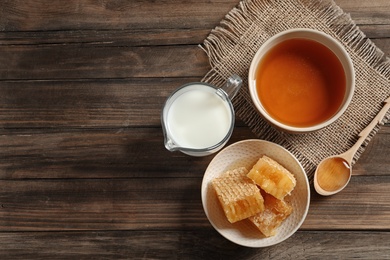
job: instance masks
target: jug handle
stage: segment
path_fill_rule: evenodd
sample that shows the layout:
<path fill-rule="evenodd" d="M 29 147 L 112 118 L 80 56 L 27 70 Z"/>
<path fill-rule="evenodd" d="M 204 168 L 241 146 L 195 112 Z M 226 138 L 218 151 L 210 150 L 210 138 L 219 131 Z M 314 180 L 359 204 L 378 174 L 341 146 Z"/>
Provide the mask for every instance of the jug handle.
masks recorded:
<path fill-rule="evenodd" d="M 221 88 L 227 95 L 231 101 L 238 92 L 241 87 L 242 83 L 242 80 L 238 75 L 234 74 L 228 78 L 226 83 L 225 86 L 221 87 Z"/>

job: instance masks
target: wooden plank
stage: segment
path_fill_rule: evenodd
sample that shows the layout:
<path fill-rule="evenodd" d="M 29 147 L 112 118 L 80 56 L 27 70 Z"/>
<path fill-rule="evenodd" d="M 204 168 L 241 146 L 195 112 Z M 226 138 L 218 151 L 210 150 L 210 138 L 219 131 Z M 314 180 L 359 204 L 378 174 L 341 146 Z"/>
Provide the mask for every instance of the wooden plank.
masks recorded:
<path fill-rule="evenodd" d="M 216 1 L 187 1 L 183 2 L 177 1 L 148 1 L 144 0 L 134 1 L 97 1 L 85 0 L 77 1 L 73 0 L 52 2 L 40 1 L 25 2 L 24 0 L 2 1 L 0 12 L 0 30 L 5 31 L 65 30 L 80 29 L 89 30 L 128 29 L 173 28 L 213 28 L 238 2 L 234 0 Z"/>
<path fill-rule="evenodd" d="M 353 176 L 348 186 L 340 193 L 336 195 L 327 197 L 319 196 L 312 188 L 312 197 L 308 215 L 303 225 L 304 229 L 334 230 L 375 229 L 390 230 L 390 208 L 389 200 L 390 192 L 388 188 L 390 184 L 390 179 L 388 175 L 386 176 Z"/>
<path fill-rule="evenodd" d="M 108 178 L 136 178 L 140 177 L 157 178 L 163 177 L 172 178 L 188 177 L 197 178 L 202 176 L 208 164 L 215 155 L 198 158 L 185 155 L 179 152 L 170 152 L 164 149 L 162 130 L 160 127 L 146 128 L 124 128 L 95 130 L 87 129 L 52 130 L 48 129 L 43 131 L 41 129 L 0 131 L 0 179 L 6 180 L 19 179 Z M 389 176 L 390 162 L 388 158 L 390 151 L 390 125 L 382 128 L 369 144 L 358 163 L 353 168 L 354 176 Z M 247 138 L 256 138 L 247 127 L 243 126 L 235 129 L 232 136 L 227 145 Z"/>
<path fill-rule="evenodd" d="M 383 25 L 360 25 L 359 28 L 365 33 L 367 37 L 372 39 L 381 38 L 389 38 L 390 36 L 390 24 L 387 24 Z"/>
<path fill-rule="evenodd" d="M 199 189 L 202 178 L 147 178 L 108 180 L 99 179 L 89 180 L 48 180 L 34 181 L 30 180 L 8 181 L 0 181 L 1 191 L 0 231 L 41 230 L 107 230 L 162 229 L 179 229 L 197 226 L 204 227 L 209 225 L 200 202 L 200 194 Z"/>
<path fill-rule="evenodd" d="M 199 172 L 199 177 L 186 177 L 186 173 L 182 172 L 183 178 L 168 178 L 163 175 L 159 178 L 150 178 L 146 171 L 143 178 L 111 179 L 9 180 L 0 180 L 0 196 L 1 200 L 0 221 L 0 231 L 22 231 L 99 230 L 173 230 L 206 229 L 210 227 L 203 210 L 200 198 L 200 190 L 203 172 Z M 390 211 L 389 191 L 390 179 L 386 176 L 357 176 L 351 179 L 350 185 L 340 194 L 330 197 L 321 197 L 313 192 L 311 205 L 307 218 L 303 224 L 302 230 L 384 230 L 390 231 Z"/>
<path fill-rule="evenodd" d="M 216 1 L 188 1 L 184 2 L 172 1 L 106 1 L 100 2 L 84 0 L 80 1 L 58 1 L 54 4 L 50 2 L 42 1 L 27 2 L 22 0 L 2 1 L 0 12 L 0 31 L 42 31 L 71 30 L 146 29 L 159 28 L 164 29 L 177 28 L 179 23 L 181 28 L 214 28 L 219 22 L 238 2 L 234 0 Z M 337 0 L 336 2 L 345 12 L 350 13 L 353 19 L 359 24 L 390 24 L 390 3 L 386 0 L 369 0 L 359 1 Z"/>
<path fill-rule="evenodd" d="M 362 175 L 369 175 L 373 176 L 378 175 L 390 175 L 390 162 L 389 158 L 390 150 L 390 123 L 386 126 L 381 127 L 377 135 L 375 135 L 373 139 L 371 139 L 369 143 L 366 147 L 364 152 L 361 156 L 358 161 L 353 167 L 353 176 Z"/>
<path fill-rule="evenodd" d="M 116 78 L 143 77 L 201 77 L 210 69 L 206 54 L 197 45 L 141 47 L 129 47 L 125 46 L 119 47 L 107 47 L 78 44 L 73 44 L 69 45 L 31 45 L 3 46 L 0 50 L 0 77 L 2 80 L 21 79 L 43 79 Z"/>
<path fill-rule="evenodd" d="M 193 45 L 201 43 L 207 36 L 210 32 L 212 28 L 206 29 L 193 28 L 189 29 L 181 28 L 176 28 L 172 29 L 161 29 L 139 30 L 133 29 L 117 30 L 79 30 L 57 31 L 32 31 L 22 32 L 18 31 L 12 32 L 0 32 L 0 45 L 32 45 L 55 44 L 80 44 L 93 46 L 136 46 L 167 45 L 179 45 L 188 44 Z"/>
<path fill-rule="evenodd" d="M 113 127 L 136 127 L 148 125 L 160 126 L 160 116 L 163 103 L 173 90 L 186 83 L 201 80 L 201 77 L 186 78 L 131 78 L 114 80 L 48 81 L 9 81 L 1 82 L 0 89 L 0 128 L 48 128 L 61 127 L 74 128 L 102 127 L 106 128 Z"/>
<path fill-rule="evenodd" d="M 6 133 L 0 131 L 0 179 L 31 179 L 94 178 L 136 178 L 140 177 L 157 178 L 165 177 L 170 178 L 190 177 L 195 178 L 202 176 L 208 164 L 215 155 L 200 158 L 191 157 L 178 152 L 171 153 L 164 148 L 162 130 L 161 128 L 124 128 L 101 130 L 71 130 L 64 132 L 55 130 L 51 131 L 33 130 L 20 131 L 13 129 Z M 235 130 L 227 145 L 246 138 L 255 137 L 247 127 L 240 127 Z"/>
<path fill-rule="evenodd" d="M 342 8 L 344 12 L 349 13 L 354 21 L 358 24 L 371 24 L 375 25 L 390 24 L 390 15 L 389 17 L 390 9 L 390 4 L 388 0 L 361 0 L 357 1 L 343 0 L 335 0 L 336 4 Z"/>
<path fill-rule="evenodd" d="M 143 259 L 266 259 L 321 259 L 325 257 L 331 259 L 336 259 L 340 257 L 366 259 L 387 259 L 390 255 L 390 248 L 388 244 L 390 233 L 386 232 L 298 232 L 284 242 L 268 248 L 247 248 L 236 245 L 227 240 L 216 232 L 198 231 L 177 231 L 173 232 L 167 231 L 162 232 L 158 231 L 128 231 L 82 232 L 38 232 L 0 233 L 0 253 L 3 259 L 43 259 L 58 258 L 59 254 L 63 258 L 92 259 L 138 259 L 141 255 Z"/>

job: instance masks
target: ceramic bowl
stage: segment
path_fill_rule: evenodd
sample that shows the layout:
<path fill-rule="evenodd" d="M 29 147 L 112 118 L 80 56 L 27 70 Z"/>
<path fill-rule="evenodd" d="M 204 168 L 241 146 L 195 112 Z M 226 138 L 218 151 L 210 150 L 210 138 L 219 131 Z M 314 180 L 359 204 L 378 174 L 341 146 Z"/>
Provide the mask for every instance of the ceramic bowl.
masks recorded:
<path fill-rule="evenodd" d="M 249 139 L 235 143 L 221 150 L 212 160 L 206 170 L 202 181 L 201 194 L 202 202 L 205 213 L 211 224 L 223 237 L 239 245 L 257 248 L 271 246 L 279 243 L 285 240 L 294 234 L 302 224 L 308 212 L 310 200 L 310 190 L 307 176 L 302 166 L 299 162 L 291 153 L 281 146 L 271 142 L 254 139 Z M 251 223 L 247 220 L 240 221 L 233 224 L 228 221 L 219 202 L 216 194 L 211 184 L 211 181 L 226 171 L 242 166 L 246 166 L 249 171 L 258 159 L 262 155 L 266 155 L 280 163 L 294 175 L 296 179 L 296 186 L 290 195 L 289 200 L 293 208 L 293 212 L 282 224 L 277 230 L 277 235 L 270 237 L 266 237 Z"/>
<path fill-rule="evenodd" d="M 268 39 L 259 49 L 255 55 L 251 63 L 248 75 L 248 80 L 249 90 L 253 103 L 261 115 L 271 124 L 277 128 L 290 133 L 304 133 L 316 131 L 329 125 L 334 122 L 344 113 L 351 101 L 355 87 L 355 74 L 352 61 L 349 55 L 341 43 L 331 36 L 323 32 L 310 29 L 291 29 L 279 33 Z M 321 44 L 334 53 L 340 62 L 345 76 L 345 92 L 343 97 L 340 97 L 341 103 L 332 115 L 321 121 L 312 124 L 314 125 L 295 126 L 282 121 L 269 113 L 260 99 L 256 85 L 257 70 L 266 56 L 275 46 L 290 39 L 302 39 L 311 40 Z M 274 77 L 286 77 L 285 73 L 278 72 Z M 297 91 L 292 95 L 303 95 Z M 327 81 L 331 77 L 325 77 Z M 316 91 L 315 93 L 320 93 L 320 91 Z M 297 101 L 291 100 L 292 103 Z M 322 71 L 318 73 L 324 73 Z"/>

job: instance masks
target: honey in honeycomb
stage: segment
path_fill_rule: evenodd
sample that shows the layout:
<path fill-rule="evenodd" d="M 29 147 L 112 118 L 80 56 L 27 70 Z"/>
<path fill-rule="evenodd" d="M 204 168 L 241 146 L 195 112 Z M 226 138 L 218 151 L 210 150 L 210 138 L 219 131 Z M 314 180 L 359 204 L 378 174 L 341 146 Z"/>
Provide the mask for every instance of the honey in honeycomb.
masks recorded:
<path fill-rule="evenodd" d="M 293 175 L 286 169 L 276 161 L 264 155 L 259 159 L 249 172 L 247 176 L 251 179 L 262 189 L 266 192 L 281 200 L 293 190 L 296 184 L 296 181 Z"/>
<path fill-rule="evenodd" d="M 231 171 L 227 171 L 217 178 L 212 181 L 212 185 L 218 197 L 218 199 L 229 222 L 234 223 L 254 215 L 264 210 L 264 202 L 259 189 L 253 181 L 247 177 L 248 170 L 244 167 L 240 167 Z"/>
<path fill-rule="evenodd" d="M 284 220 L 292 213 L 292 206 L 284 200 L 280 200 L 265 192 L 261 191 L 261 193 L 264 199 L 264 204 L 265 210 L 255 215 L 248 218 L 266 237 L 275 236 L 277 228 L 281 225 Z"/>

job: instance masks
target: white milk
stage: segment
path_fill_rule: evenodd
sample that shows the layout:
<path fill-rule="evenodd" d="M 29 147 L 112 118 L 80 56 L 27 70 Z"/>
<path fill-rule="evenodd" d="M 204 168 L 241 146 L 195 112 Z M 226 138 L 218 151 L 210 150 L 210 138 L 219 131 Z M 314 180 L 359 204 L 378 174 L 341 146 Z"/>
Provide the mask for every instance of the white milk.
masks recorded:
<path fill-rule="evenodd" d="M 216 94 L 216 90 L 210 87 L 197 84 L 198 88 L 192 89 L 178 96 L 169 109 L 167 119 L 167 123 L 171 136 L 175 143 L 181 147 L 200 149 L 210 147 L 217 144 L 225 138 L 229 131 L 232 122 L 232 118 L 229 105 L 220 97 Z"/>

